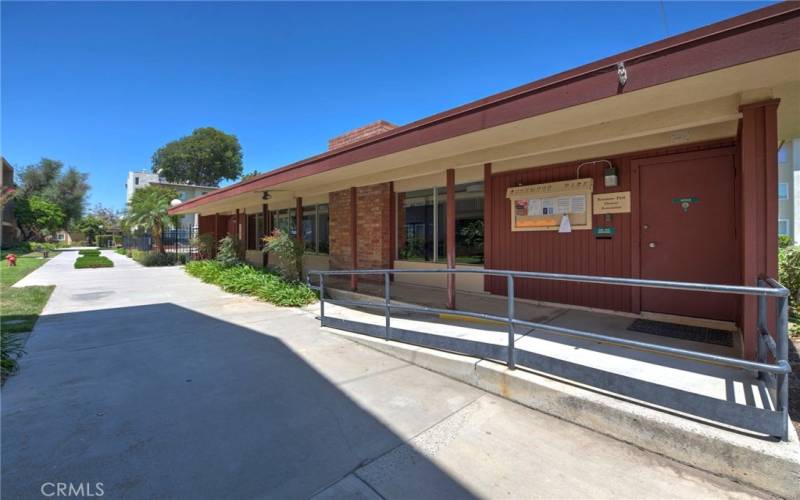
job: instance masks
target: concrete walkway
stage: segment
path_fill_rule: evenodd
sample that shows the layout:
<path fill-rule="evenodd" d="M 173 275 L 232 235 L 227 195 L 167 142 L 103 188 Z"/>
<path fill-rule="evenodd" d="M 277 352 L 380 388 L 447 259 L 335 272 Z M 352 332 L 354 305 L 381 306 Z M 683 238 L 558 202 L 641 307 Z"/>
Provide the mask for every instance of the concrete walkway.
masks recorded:
<path fill-rule="evenodd" d="M 115 261 L 115 268 L 76 270 L 71 265 L 77 255 L 66 251 L 24 279 L 19 285 L 53 284 L 57 286 L 30 340 L 18 374 L 3 386 L 2 430 L 3 498 L 39 498 L 43 482 L 101 483 L 106 496 L 113 498 L 456 498 L 751 498 L 762 494 L 510 402 L 320 330 L 313 307 L 304 310 L 280 308 L 226 293 L 187 276 L 181 268 L 145 268 L 111 252 L 103 252 Z"/>

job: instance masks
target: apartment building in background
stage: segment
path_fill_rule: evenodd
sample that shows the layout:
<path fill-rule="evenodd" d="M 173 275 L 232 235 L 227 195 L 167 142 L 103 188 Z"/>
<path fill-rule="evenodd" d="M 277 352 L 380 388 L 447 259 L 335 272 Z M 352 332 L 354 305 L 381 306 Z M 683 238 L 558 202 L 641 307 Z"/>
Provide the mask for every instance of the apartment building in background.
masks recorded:
<path fill-rule="evenodd" d="M 126 189 L 126 205 L 129 204 L 135 190 L 150 185 L 159 185 L 171 188 L 177 191 L 178 197 L 181 201 L 186 201 L 208 193 L 219 188 L 217 187 L 168 182 L 157 174 L 149 171 L 129 171 L 125 185 Z M 184 228 L 193 227 L 197 227 L 198 223 L 198 219 L 195 213 L 181 216 L 180 222 L 180 226 Z"/>

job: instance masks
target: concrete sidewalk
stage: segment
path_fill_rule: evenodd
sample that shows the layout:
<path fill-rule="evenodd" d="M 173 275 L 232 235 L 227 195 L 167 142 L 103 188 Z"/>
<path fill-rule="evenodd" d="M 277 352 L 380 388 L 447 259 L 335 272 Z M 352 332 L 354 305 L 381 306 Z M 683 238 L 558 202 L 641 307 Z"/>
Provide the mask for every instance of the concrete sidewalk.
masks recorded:
<path fill-rule="evenodd" d="M 39 498 L 42 482 L 102 483 L 106 496 L 113 498 L 383 498 L 610 498 L 740 498 L 764 496 L 760 492 L 680 464 L 503 399 L 321 330 L 311 307 L 305 310 L 281 308 L 227 293 L 187 276 L 181 268 L 144 268 L 114 253 L 115 268 L 76 270 L 70 267 L 75 254 L 63 253 L 24 279 L 25 284 L 56 284 L 56 288 L 30 340 L 18 374 L 3 386 L 2 443 L 4 498 Z"/>

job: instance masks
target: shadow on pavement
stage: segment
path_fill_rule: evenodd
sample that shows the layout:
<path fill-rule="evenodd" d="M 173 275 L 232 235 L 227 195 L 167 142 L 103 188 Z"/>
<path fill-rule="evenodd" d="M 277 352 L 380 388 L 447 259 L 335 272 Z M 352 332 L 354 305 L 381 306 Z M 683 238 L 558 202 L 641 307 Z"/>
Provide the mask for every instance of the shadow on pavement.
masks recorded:
<path fill-rule="evenodd" d="M 3 498 L 41 498 L 40 486 L 45 482 L 102 483 L 105 495 L 112 498 L 307 498 L 404 442 L 401 438 L 303 360 L 277 338 L 170 304 L 159 304 L 43 317 L 31 340 L 19 374 L 4 384 L 2 417 Z M 409 477 L 409 492 L 443 498 L 462 498 L 474 495 L 422 455 L 415 452 L 414 461 L 423 466 L 424 491 Z"/>

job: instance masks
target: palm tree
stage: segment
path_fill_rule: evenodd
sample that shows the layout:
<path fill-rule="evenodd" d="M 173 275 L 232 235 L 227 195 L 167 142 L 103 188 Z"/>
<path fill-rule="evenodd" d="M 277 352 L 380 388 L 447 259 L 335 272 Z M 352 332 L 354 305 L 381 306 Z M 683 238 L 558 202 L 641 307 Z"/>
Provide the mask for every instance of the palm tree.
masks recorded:
<path fill-rule="evenodd" d="M 171 189 L 160 186 L 151 185 L 136 190 L 131 199 L 127 218 L 130 224 L 142 227 L 150 232 L 155 243 L 158 253 L 164 253 L 164 248 L 162 236 L 165 228 L 173 223 L 173 218 L 168 215 L 168 210 L 171 200 L 177 197 L 177 193 Z"/>

